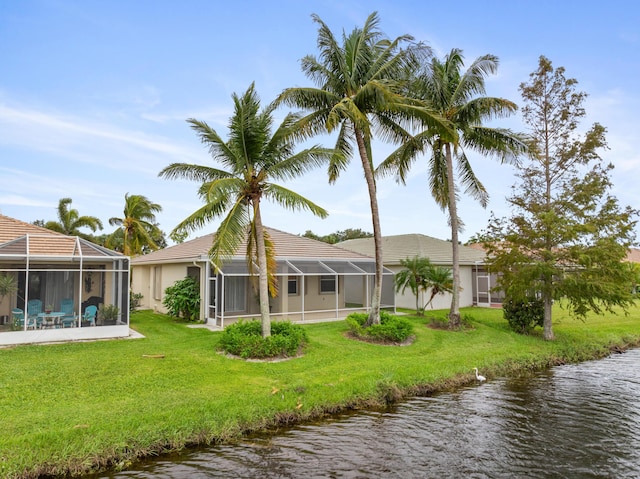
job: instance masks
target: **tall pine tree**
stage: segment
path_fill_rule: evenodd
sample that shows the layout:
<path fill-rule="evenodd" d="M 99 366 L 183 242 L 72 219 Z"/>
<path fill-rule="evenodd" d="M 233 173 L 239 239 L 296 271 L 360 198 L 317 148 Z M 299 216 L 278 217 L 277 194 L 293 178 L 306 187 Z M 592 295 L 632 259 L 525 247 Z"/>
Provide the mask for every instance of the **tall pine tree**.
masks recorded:
<path fill-rule="evenodd" d="M 508 201 L 512 208 L 512 216 L 507 219 L 492 219 L 484 240 L 490 259 L 490 270 L 499 273 L 499 285 L 510 299 L 522 300 L 535 295 L 544 302 L 544 340 L 554 340 L 552 325 L 552 304 L 557 300 L 579 318 L 584 318 L 588 312 L 611 312 L 618 306 L 626 309 L 632 302 L 630 269 L 622 262 L 634 240 L 634 228 L 638 211 L 628 207 L 621 207 L 611 192 L 612 184 L 610 175 L 613 165 L 604 161 L 599 154 L 607 148 L 604 127 L 596 123 L 585 133 L 579 134 L 579 121 L 585 116 L 584 101 L 587 94 L 576 90 L 577 80 L 565 78 L 565 69 L 561 67 L 554 69 L 550 60 L 541 55 L 537 70 L 530 74 L 529 82 L 519 85 L 525 105 L 521 110 L 531 138 L 531 158 L 518 169 L 518 180 Z"/>

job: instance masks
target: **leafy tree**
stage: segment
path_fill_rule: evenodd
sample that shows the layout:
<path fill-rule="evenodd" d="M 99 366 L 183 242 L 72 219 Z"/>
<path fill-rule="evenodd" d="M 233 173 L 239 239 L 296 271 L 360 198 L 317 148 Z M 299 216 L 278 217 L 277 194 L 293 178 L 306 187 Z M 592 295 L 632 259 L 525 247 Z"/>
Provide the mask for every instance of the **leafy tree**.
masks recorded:
<path fill-rule="evenodd" d="M 264 338 L 271 334 L 269 307 L 269 293 L 276 295 L 275 279 L 273 275 L 275 254 L 269 236 L 263 226 L 260 206 L 263 199 L 271 200 L 291 210 L 307 210 L 322 218 L 327 217 L 327 212 L 309 200 L 294 192 L 271 181 L 292 179 L 328 161 L 332 151 L 316 146 L 294 153 L 295 142 L 299 136 L 298 124 L 300 115 L 288 113 L 281 124 L 272 133 L 274 103 L 260 110 L 260 102 L 253 83 L 241 97 L 233 93 L 234 113 L 229 122 L 229 139 L 225 142 L 221 136 L 204 122 L 193 119 L 187 120 L 203 142 L 207 145 L 214 160 L 222 164 L 226 170 L 194 164 L 174 163 L 163 169 L 159 175 L 168 179 L 183 178 L 201 182 L 199 193 L 205 204 L 176 226 L 172 234 L 196 230 L 215 218 L 225 215 L 216 232 L 210 255 L 213 264 L 220 267 L 224 260 L 235 254 L 242 243 L 247 238 L 247 261 L 251 272 L 251 265 L 256 259 L 259 271 L 259 292 L 262 332 Z"/>
<path fill-rule="evenodd" d="M 307 134 L 331 133 L 337 130 L 335 148 L 337 152 L 329 165 L 329 180 L 332 184 L 347 166 L 353 152 L 353 141 L 357 146 L 368 190 L 372 217 L 376 264 L 375 283 L 368 325 L 380 323 L 380 303 L 383 273 L 382 242 L 372 154 L 373 129 L 377 130 L 381 139 L 399 142 L 409 136 L 403 125 L 403 120 L 420 117 L 425 123 L 436 124 L 441 120 L 422 105 L 402 95 L 403 80 L 407 79 L 407 72 L 417 67 L 418 54 L 429 52 L 424 46 L 414 44 L 412 36 L 404 35 L 392 40 L 385 38 L 379 28 L 379 17 L 375 11 L 367 19 L 362 28 L 354 28 L 350 34 L 342 33 L 342 45 L 323 21 L 315 14 L 311 17 L 319 26 L 317 44 L 320 51 L 319 57 L 308 55 L 301 60 L 302 71 L 318 86 L 289 88 L 283 91 L 278 101 L 309 111 L 302 123 Z"/>
<path fill-rule="evenodd" d="M 128 256 L 140 255 L 151 250 L 157 250 L 159 247 L 156 241 L 163 236 L 157 225 L 155 214 L 162 211 L 162 207 L 158 204 L 152 202 L 143 195 L 129 195 L 128 192 L 125 196 L 125 206 L 123 211 L 124 215 L 122 218 L 114 217 L 109 219 L 110 225 L 120 227 L 108 238 L 108 243 L 117 246 L 120 237 L 122 244 L 122 252 Z"/>
<path fill-rule="evenodd" d="M 610 175 L 613 166 L 604 162 L 599 153 L 606 147 L 605 128 L 596 123 L 581 136 L 578 132 L 579 121 L 586 115 L 583 105 L 586 94 L 576 90 L 577 80 L 565 78 L 565 68 L 554 69 L 550 60 L 541 55 L 537 70 L 530 74 L 529 82 L 519 85 L 524 101 L 523 116 L 531 135 L 531 160 L 519 169 L 517 186 L 508 201 L 514 212 L 511 218 L 491 221 L 485 239 L 485 245 L 490 259 L 490 270 L 500 273 L 498 285 L 510 299 L 522 301 L 533 295 L 542 299 L 544 311 L 543 334 L 545 340 L 554 340 L 552 325 L 552 305 L 554 300 L 563 301 L 577 317 L 584 318 L 588 311 L 612 311 L 615 306 L 628 307 L 633 299 L 631 291 L 632 277 L 631 270 L 623 261 L 634 238 L 633 228 L 639 211 L 629 207 L 621 208 L 610 192 L 612 186 Z"/>
<path fill-rule="evenodd" d="M 364 238 L 370 238 L 374 234 L 358 229 L 347 228 L 346 230 L 339 230 L 328 235 L 320 236 L 315 234 L 310 230 L 308 230 L 301 236 L 331 244 L 334 244 L 351 239 Z"/>
<path fill-rule="evenodd" d="M 410 288 L 416 299 L 416 311 L 418 315 L 423 315 L 426 308 L 432 302 L 436 295 L 452 291 L 452 282 L 451 271 L 447 268 L 433 265 L 428 258 L 424 257 L 416 256 L 399 261 L 403 269 L 395 275 L 396 291 L 404 293 L 407 287 Z M 430 289 L 430 296 L 428 301 L 424 305 L 420 305 L 420 293 L 424 293 Z"/>
<path fill-rule="evenodd" d="M 90 240 L 92 237 L 78 230 L 84 227 L 89 228 L 93 232 L 99 229 L 102 230 L 103 228 L 102 222 L 97 217 L 89 216 L 80 216 L 78 210 L 68 207 L 72 202 L 72 198 L 61 198 L 57 210 L 58 221 L 47 221 L 43 226 L 48 229 L 71 236 L 77 236 Z"/>
<path fill-rule="evenodd" d="M 424 152 L 430 149 L 429 168 L 429 189 L 437 204 L 444 210 L 448 211 L 451 229 L 453 289 L 448 323 L 452 329 L 459 328 L 461 319 L 459 309 L 460 281 L 459 246 L 458 234 L 462 226 L 457 210 L 458 194 L 457 182 L 463 187 L 464 191 L 486 207 L 489 196 L 484 186 L 476 176 L 466 151 L 474 151 L 482 155 L 496 157 L 502 162 L 515 163 L 518 155 L 525 151 L 525 144 L 520 136 L 507 129 L 486 127 L 484 123 L 495 118 L 507 117 L 517 110 L 517 106 L 509 100 L 485 96 L 485 76 L 497 72 L 498 58 L 492 55 L 485 55 L 478 58 L 463 72 L 464 60 L 461 50 L 453 49 L 442 61 L 436 58 L 431 59 L 418 74 L 410 86 L 410 94 L 430 104 L 452 126 L 452 130 L 437 128 L 428 128 L 407 141 L 383 162 L 378 169 L 379 174 L 396 174 L 399 181 L 404 182 L 410 167 L 416 158 Z M 457 176 L 454 170 L 454 159 L 457 166 Z"/>

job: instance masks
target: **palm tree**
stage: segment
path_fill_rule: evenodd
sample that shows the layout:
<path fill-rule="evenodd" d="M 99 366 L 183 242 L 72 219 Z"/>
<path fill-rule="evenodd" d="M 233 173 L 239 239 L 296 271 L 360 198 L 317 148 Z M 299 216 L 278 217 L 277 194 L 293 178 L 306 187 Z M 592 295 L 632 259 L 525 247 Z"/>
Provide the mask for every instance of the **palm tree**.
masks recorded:
<path fill-rule="evenodd" d="M 329 168 L 329 182 L 335 182 L 341 171 L 345 169 L 352 155 L 353 141 L 357 146 L 368 190 L 372 217 L 376 264 L 375 285 L 372 297 L 371 309 L 367 325 L 380 323 L 379 314 L 383 272 L 382 253 L 382 242 L 372 155 L 373 129 L 376 129 L 382 139 L 399 142 L 409 137 L 404 125 L 411 117 L 419 117 L 429 125 L 441 124 L 421 103 L 410 100 L 400 93 L 408 72 L 417 67 L 419 54 L 428 54 L 429 50 L 421 44 L 411 44 L 406 48 L 400 48 L 404 44 L 409 44 L 414 38 L 405 34 L 393 40 L 386 39 L 378 28 L 379 20 L 376 11 L 367 18 L 363 28 L 356 28 L 347 36 L 344 32 L 341 45 L 325 23 L 316 14 L 311 17 L 319 25 L 318 36 L 319 59 L 309 54 L 302 59 L 302 70 L 316 84 L 318 88 L 289 88 L 283 91 L 277 101 L 309 111 L 301 123 L 307 135 L 338 131 L 335 150 L 341 153 L 332 159 Z"/>
<path fill-rule="evenodd" d="M 122 218 L 114 217 L 109 219 L 110 225 L 120 227 L 110 237 L 111 242 L 118 242 L 118 237 L 121 237 L 122 243 L 123 253 L 128 256 L 141 254 L 147 250 L 157 250 L 158 246 L 155 239 L 162 236 L 156 223 L 155 213 L 161 212 L 162 208 L 159 204 L 151 202 L 148 198 L 142 195 L 130 195 L 126 192 L 125 197 L 124 215 Z"/>
<path fill-rule="evenodd" d="M 502 163 L 516 163 L 518 156 L 526 151 L 524 137 L 507 129 L 486 127 L 483 123 L 492 119 L 509 116 L 517 110 L 517 106 L 509 100 L 485 96 L 485 76 L 497 72 L 498 58 L 492 55 L 485 55 L 476 59 L 465 72 L 461 71 L 464 64 L 462 52 L 454 48 L 442 61 L 434 57 L 417 76 L 411 87 L 410 94 L 430 104 L 452 125 L 455 131 L 428 129 L 418 134 L 401 146 L 380 165 L 377 172 L 396 174 L 399 180 L 404 183 L 406 175 L 414 159 L 428 148 L 431 152 L 429 163 L 429 188 L 436 202 L 443 210 L 448 211 L 451 230 L 453 273 L 452 303 L 449 315 L 449 324 L 452 329 L 460 326 L 459 302 L 460 286 L 459 250 L 458 235 L 461 223 L 457 210 L 458 192 L 456 185 L 457 180 L 466 193 L 478 200 L 484 208 L 488 203 L 488 193 L 473 171 L 465 150 L 471 150 L 486 156 L 497 157 Z M 458 177 L 454 174 L 454 159 L 457 165 Z"/>
<path fill-rule="evenodd" d="M 404 268 L 396 274 L 394 279 L 396 287 L 396 292 L 400 292 L 404 293 L 407 287 L 410 288 L 415 297 L 416 303 L 416 314 L 422 315 L 425 307 L 420 307 L 420 302 L 419 300 L 420 292 L 426 290 L 426 279 L 432 266 L 430 260 L 424 257 L 415 256 L 412 258 L 400 259 L 400 265 Z"/>
<path fill-rule="evenodd" d="M 430 296 L 428 301 L 424 304 L 423 310 L 432 303 L 433 299 L 439 294 L 451 293 L 453 290 L 453 279 L 451 269 L 441 266 L 433 266 L 429 270 L 425 283 L 426 289 L 430 289 Z"/>
<path fill-rule="evenodd" d="M 263 199 L 271 200 L 291 210 L 307 210 L 322 218 L 327 217 L 327 212 L 309 200 L 292 191 L 271 182 L 275 180 L 291 180 L 328 161 L 333 152 L 316 145 L 294 154 L 294 146 L 299 134 L 297 129 L 300 115 L 289 113 L 272 134 L 273 114 L 276 107 L 273 103 L 260 111 L 260 102 L 252 84 L 243 96 L 232 95 L 234 106 L 234 115 L 230 118 L 228 140 L 224 141 L 221 136 L 204 122 L 193 119 L 187 120 L 207 147 L 214 160 L 222 164 L 227 170 L 198 165 L 179 163 L 172 164 L 162 170 L 158 175 L 169 179 L 184 178 L 201 182 L 199 194 L 205 204 L 176 226 L 172 234 L 199 229 L 216 217 L 224 216 L 216 232 L 210 255 L 213 264 L 219 268 L 224 261 L 236 253 L 242 242 L 247 239 L 247 261 L 250 266 L 256 256 L 259 272 L 259 295 L 263 337 L 269 336 L 271 331 L 269 308 L 269 277 L 275 266 L 272 261 L 274 257 L 273 247 L 263 226 L 260 206 Z M 271 294 L 275 296 L 275 290 L 271 287 Z"/>
<path fill-rule="evenodd" d="M 89 216 L 80 216 L 76 209 L 69 209 L 69 205 L 73 202 L 71 198 L 61 198 L 57 210 L 58 221 L 49 221 L 44 224 L 44 227 L 50 230 L 65 234 L 71 236 L 78 236 L 87 239 L 91 239 L 89 235 L 82 233 L 79 229 L 85 227 L 89 228 L 94 232 L 99 229 L 102 230 L 103 226 L 101 222 L 97 217 Z"/>
<path fill-rule="evenodd" d="M 404 293 L 407 287 L 411 289 L 416 298 L 416 313 L 423 316 L 425 308 L 432 302 L 436 295 L 452 291 L 453 283 L 451 272 L 449 268 L 433 265 L 428 258 L 424 257 L 415 256 L 412 258 L 401 259 L 400 264 L 405 268 L 398 272 L 395 276 L 396 291 Z M 422 307 L 419 300 L 420 294 L 425 292 L 430 289 L 430 295 L 429 299 Z"/>

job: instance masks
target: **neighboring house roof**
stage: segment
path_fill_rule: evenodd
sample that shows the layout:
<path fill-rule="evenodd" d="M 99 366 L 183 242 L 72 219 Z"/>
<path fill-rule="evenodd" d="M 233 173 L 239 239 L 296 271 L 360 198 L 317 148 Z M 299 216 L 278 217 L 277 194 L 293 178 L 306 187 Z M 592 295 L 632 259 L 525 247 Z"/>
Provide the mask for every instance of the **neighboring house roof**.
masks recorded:
<path fill-rule="evenodd" d="M 347 250 L 330 244 L 270 228 L 266 228 L 274 245 L 277 259 L 307 258 L 320 259 L 371 260 L 372 258 L 362 253 Z M 190 261 L 208 261 L 208 254 L 214 239 L 214 234 L 212 233 L 195 239 L 134 258 L 130 264 L 134 265 L 170 263 Z M 242 243 L 235 254 L 239 258 L 245 258 L 246 243 Z"/>
<path fill-rule="evenodd" d="M 382 238 L 383 263 L 388 266 L 400 264 L 400 260 L 417 256 L 428 258 L 432 263 L 442 265 L 452 265 L 452 246 L 450 241 L 446 241 L 420 234 L 403 234 L 405 235 L 386 236 Z M 359 238 L 345 241 L 337 244 L 339 247 L 371 256 L 375 256 L 375 246 L 373 238 Z M 460 264 L 467 265 L 472 265 L 478 262 L 483 262 L 485 258 L 485 253 L 476 249 L 461 245 L 459 249 L 460 255 Z"/>
<path fill-rule="evenodd" d="M 634 248 L 630 248 L 627 254 L 626 260 L 630 262 L 636 263 L 640 263 L 640 249 Z"/>
<path fill-rule="evenodd" d="M 65 236 L 60 233 L 55 232 L 51 230 L 28 223 L 9 217 L 0 214 L 0 244 L 5 243 L 23 236 L 27 234 L 37 234 L 41 235 L 43 234 Z"/>
<path fill-rule="evenodd" d="M 121 254 L 90 242 L 81 238 L 66 235 L 0 214 L 0 255 L 25 255 L 57 257 L 96 256 L 121 256 Z"/>

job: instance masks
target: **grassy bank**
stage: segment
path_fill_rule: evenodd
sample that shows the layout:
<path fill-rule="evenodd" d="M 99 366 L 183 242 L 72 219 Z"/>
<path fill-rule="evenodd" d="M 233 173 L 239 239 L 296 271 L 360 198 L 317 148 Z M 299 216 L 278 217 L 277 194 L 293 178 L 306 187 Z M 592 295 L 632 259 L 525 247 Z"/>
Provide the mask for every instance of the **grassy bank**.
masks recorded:
<path fill-rule="evenodd" d="M 537 337 L 520 336 L 509 331 L 499 309 L 466 309 L 462 313 L 472 317 L 473 329 L 456 333 L 426 328 L 427 319 L 414 317 L 417 335 L 412 346 L 396 347 L 362 343 L 345 338 L 346 323 L 338 322 L 307 325 L 311 344 L 305 356 L 284 362 L 248 362 L 228 358 L 214 352 L 220 334 L 175 323 L 170 318 L 148 312 L 134 313 L 131 326 L 144 335 L 144 339 L 17 347 L 0 351 L 0 404 L 2 431 L 0 438 L 0 477 L 34 477 L 45 474 L 80 473 L 103 467 L 123 467 L 136 457 L 184 447 L 232 439 L 247 431 L 312 417 L 346 408 L 361 407 L 414 394 L 449 388 L 473 381 L 474 365 L 490 380 L 492 376 L 607 355 L 611 347 L 626 347 L 640 344 L 640 307 L 627 316 L 590 317 L 586 322 L 575 321 L 557 311 L 556 341 L 548 344 Z"/>

